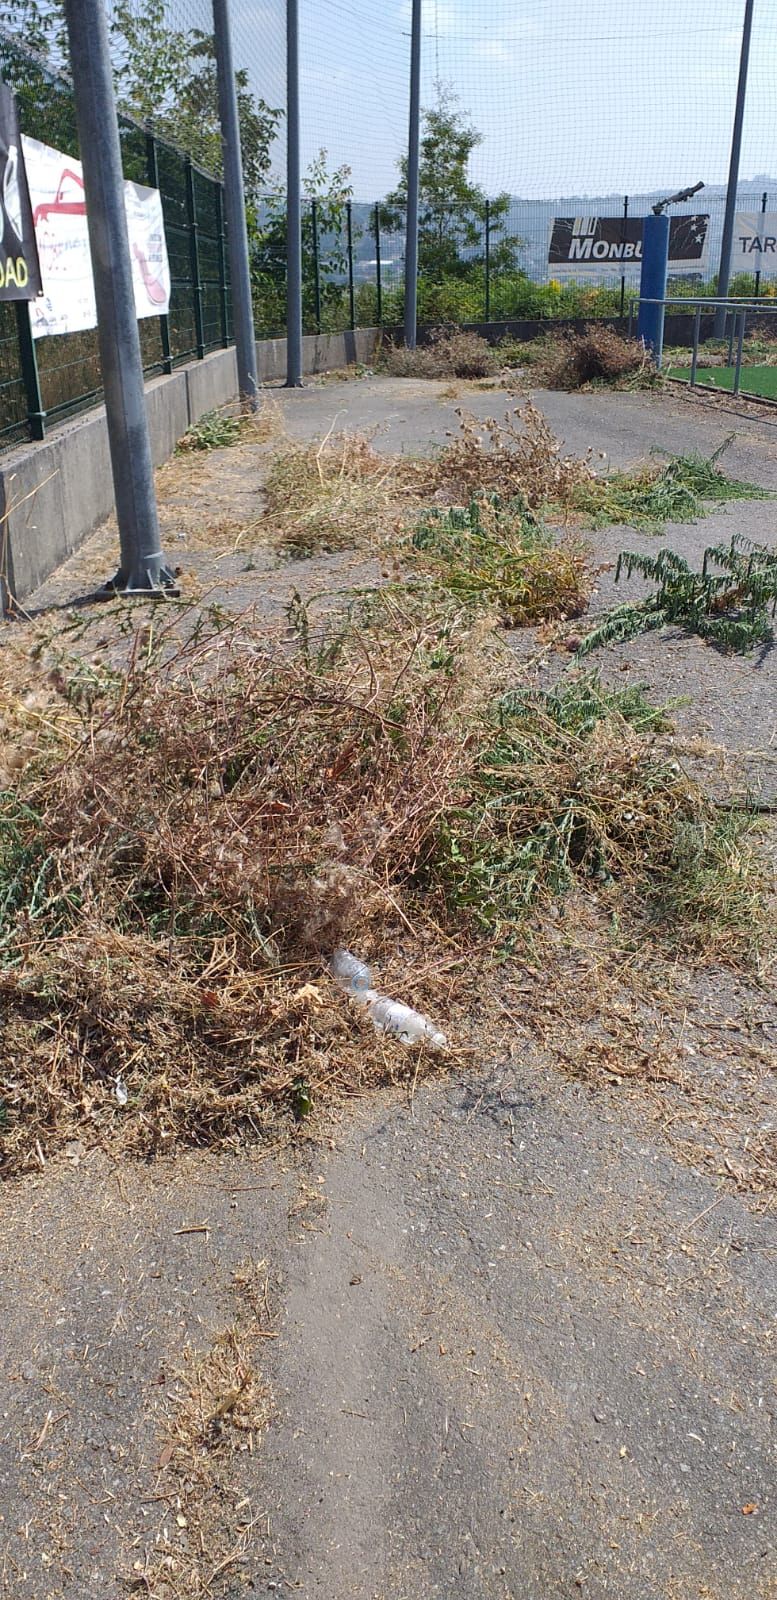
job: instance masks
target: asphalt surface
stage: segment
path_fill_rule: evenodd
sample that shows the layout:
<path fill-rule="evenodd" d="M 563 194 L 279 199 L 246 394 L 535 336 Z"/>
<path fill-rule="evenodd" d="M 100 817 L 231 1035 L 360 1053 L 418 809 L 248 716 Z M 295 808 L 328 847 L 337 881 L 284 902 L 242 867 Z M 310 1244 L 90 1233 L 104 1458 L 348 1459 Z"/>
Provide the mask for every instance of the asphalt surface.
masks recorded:
<path fill-rule="evenodd" d="M 247 1259 L 267 1261 L 274 1338 L 258 1340 L 252 1353 L 272 1395 L 272 1420 L 256 1452 L 239 1460 L 241 1489 L 255 1525 L 252 1543 L 207 1591 L 216 1596 L 299 1594 L 313 1600 L 600 1600 L 765 1600 L 776 1595 L 774 1457 L 775 1220 L 711 1172 L 695 1171 L 617 1087 L 597 1092 L 568 1081 L 507 1017 L 503 1038 L 453 1077 L 355 1104 L 296 1147 L 227 1158 L 188 1154 L 147 1166 L 118 1164 L 79 1146 L 35 1175 L 5 1185 L 0 1236 L 4 1362 L 0 1385 L 0 1591 L 17 1600 L 109 1600 L 124 1594 L 153 1520 L 166 1386 L 186 1343 L 202 1349 L 234 1316 L 233 1271 Z M 603 670 L 686 696 L 687 727 L 738 764 L 761 795 L 774 783 L 774 659 L 721 661 L 697 641 L 638 641 L 602 658 Z M 569 450 L 601 449 L 622 466 L 656 448 L 713 450 L 736 427 L 725 461 L 729 472 L 777 489 L 777 432 L 764 423 L 632 394 L 540 397 Z M 453 405 L 432 386 L 371 379 L 280 396 L 290 431 L 307 438 L 337 426 L 380 427 L 379 448 L 416 448 L 455 425 Z M 767 538 L 774 525 L 770 503 L 741 503 L 670 534 L 673 546 L 693 553 L 735 526 Z M 261 566 L 244 582 L 279 592 L 300 577 Z M 464 402 L 484 416 L 504 406 L 502 395 L 470 393 Z M 605 569 L 625 537 L 608 529 L 596 547 Z M 609 599 L 604 570 L 597 605 Z"/>

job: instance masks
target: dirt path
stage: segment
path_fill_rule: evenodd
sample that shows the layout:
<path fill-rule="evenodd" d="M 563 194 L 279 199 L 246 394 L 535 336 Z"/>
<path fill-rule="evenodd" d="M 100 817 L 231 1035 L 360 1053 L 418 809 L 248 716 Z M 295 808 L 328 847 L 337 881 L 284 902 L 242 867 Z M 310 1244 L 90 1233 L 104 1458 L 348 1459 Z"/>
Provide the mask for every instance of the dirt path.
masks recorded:
<path fill-rule="evenodd" d="M 0 1387 L 0 1591 L 15 1600 L 111 1600 L 130 1591 L 157 1599 L 294 1593 L 323 1600 L 572 1600 L 768 1600 L 775 1590 L 773 1323 L 777 1230 L 758 1187 L 759 1153 L 774 1136 L 777 1018 L 763 989 L 712 971 L 690 980 L 681 965 L 663 970 L 636 1026 L 684 1065 L 667 1088 L 623 1082 L 611 1070 L 593 1088 L 573 1075 L 581 1052 L 602 1041 L 588 955 L 598 940 L 595 904 L 559 913 L 557 970 L 524 975 L 505 999 L 504 1031 L 452 1078 L 350 1107 L 295 1148 L 220 1159 L 192 1154 L 149 1166 L 118 1166 L 78 1145 L 36 1175 L 5 1185 L 0 1239 L 5 1357 Z M 637 640 L 601 656 L 606 677 L 646 683 L 658 697 L 686 697 L 675 714 L 686 757 L 710 783 L 726 764 L 763 797 L 775 794 L 775 655 L 726 659 L 682 638 Z M 262 1439 L 246 1432 L 234 1457 L 214 1456 L 202 1505 L 235 1532 L 223 1567 L 198 1546 L 186 1495 L 194 1490 L 166 1453 L 187 1348 L 206 1353 L 223 1330 L 240 1325 L 272 1397 L 272 1420 Z M 570 449 L 603 448 L 618 466 L 657 448 L 713 450 L 735 426 L 727 470 L 777 488 L 777 432 L 766 423 L 642 395 L 551 396 L 540 401 Z M 338 412 L 343 427 L 382 425 L 381 448 L 413 448 L 453 426 L 453 405 L 435 385 L 368 380 L 279 396 L 290 430 L 302 438 L 324 433 Z M 353 583 L 370 563 L 337 557 L 289 566 L 259 547 L 222 555 L 191 532 L 189 558 L 208 593 L 236 605 L 259 597 L 279 618 L 291 589 Z M 195 466 L 192 495 L 169 515 L 205 518 L 213 497 L 240 493 L 254 509 L 264 446 L 222 452 Z M 736 527 L 767 539 L 774 524 L 770 502 L 734 503 L 698 525 L 668 529 L 666 541 L 690 556 Z M 36 598 L 39 605 L 63 602 L 109 555 L 109 537 L 102 534 Z M 596 537 L 600 606 L 610 601 L 614 553 L 656 543 L 613 528 Z M 567 987 L 566 1023 L 545 1037 L 523 1012 L 528 993 Z M 266 1263 L 266 1306 L 252 1321 L 240 1296 L 247 1262 Z M 558 675 L 565 658 L 532 644 L 538 680 Z M 499 408 L 503 397 L 476 392 L 465 399 L 482 416 Z M 165 1563 L 150 1584 L 146 1552 L 155 1544 Z M 191 1459 L 201 1464 L 214 1440 L 202 1438 Z M 195 1563 L 209 1586 L 192 1584 Z"/>

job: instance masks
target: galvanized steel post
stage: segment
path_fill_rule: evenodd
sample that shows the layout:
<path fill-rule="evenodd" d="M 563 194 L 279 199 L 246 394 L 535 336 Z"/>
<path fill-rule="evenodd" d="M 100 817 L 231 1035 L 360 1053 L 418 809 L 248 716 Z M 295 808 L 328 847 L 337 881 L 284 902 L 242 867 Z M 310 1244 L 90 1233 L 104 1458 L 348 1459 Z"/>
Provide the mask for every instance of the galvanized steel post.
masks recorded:
<path fill-rule="evenodd" d="M 404 308 L 404 341 L 407 348 L 415 349 L 417 340 L 418 240 L 420 142 L 420 82 L 421 60 L 421 22 L 422 0 L 412 0 L 409 124 L 408 152 Z"/>
<path fill-rule="evenodd" d="M 745 0 L 745 6 L 739 70 L 723 231 L 718 279 L 717 297 L 722 300 L 728 298 L 742 136 L 754 0 Z M 716 312 L 714 336 L 721 339 L 724 335 L 726 312 L 724 307 L 719 306 Z"/>
<path fill-rule="evenodd" d="M 101 0 L 65 0 L 77 130 L 83 171 L 98 325 L 98 337 L 120 545 L 120 568 L 106 589 L 132 593 L 162 594 L 175 583 L 161 550 L 125 205 L 120 146 L 105 7 Z"/>
<path fill-rule="evenodd" d="M 286 9 L 287 49 L 287 218 L 286 233 L 287 255 L 287 296 L 286 323 L 287 345 L 287 387 L 301 386 L 302 376 L 302 276 L 299 64 L 299 46 L 298 0 L 287 0 Z"/>
<path fill-rule="evenodd" d="M 254 410 L 258 403 L 257 365 L 244 189 L 237 91 L 233 62 L 228 0 L 213 0 L 214 35 L 217 71 L 219 114 L 223 152 L 224 192 L 230 272 L 232 315 L 237 357 L 238 385 L 241 398 Z"/>

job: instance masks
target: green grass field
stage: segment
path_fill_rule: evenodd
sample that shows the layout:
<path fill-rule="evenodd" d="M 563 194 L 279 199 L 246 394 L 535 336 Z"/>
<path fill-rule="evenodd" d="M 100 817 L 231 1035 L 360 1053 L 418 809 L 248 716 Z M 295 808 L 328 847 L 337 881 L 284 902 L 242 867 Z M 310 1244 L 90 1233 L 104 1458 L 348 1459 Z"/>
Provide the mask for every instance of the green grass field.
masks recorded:
<path fill-rule="evenodd" d="M 742 365 L 740 379 L 740 391 L 744 394 L 748 393 L 771 399 L 777 400 L 777 365 L 758 365 L 748 366 Z M 731 366 L 703 368 L 700 364 L 697 370 L 697 381 L 701 384 L 709 385 L 730 391 L 733 389 L 735 368 Z M 669 377 L 689 381 L 690 368 L 673 366 L 666 369 Z"/>

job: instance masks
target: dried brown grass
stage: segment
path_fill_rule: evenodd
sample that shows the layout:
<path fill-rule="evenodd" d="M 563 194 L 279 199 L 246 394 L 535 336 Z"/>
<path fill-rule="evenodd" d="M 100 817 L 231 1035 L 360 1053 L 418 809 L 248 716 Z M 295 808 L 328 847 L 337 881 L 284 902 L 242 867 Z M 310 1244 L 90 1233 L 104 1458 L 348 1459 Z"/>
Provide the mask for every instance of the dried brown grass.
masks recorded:
<path fill-rule="evenodd" d="M 495 375 L 503 364 L 498 351 L 477 334 L 463 330 L 450 331 L 443 328 L 432 331 L 426 343 L 411 350 L 403 346 L 389 345 L 383 353 L 382 364 L 391 375 L 398 377 L 441 379 L 453 377 L 465 380 L 485 378 Z"/>
<path fill-rule="evenodd" d="M 303 558 L 318 550 L 331 551 L 355 546 L 380 547 L 397 529 L 407 489 L 399 461 L 378 454 L 368 436 L 344 432 L 307 446 L 290 443 L 273 457 L 265 485 L 266 515 L 286 552 Z"/>
<path fill-rule="evenodd" d="M 635 386 L 652 386 L 660 379 L 650 354 L 640 340 L 625 337 L 606 325 L 590 324 L 579 333 L 569 333 L 552 339 L 532 370 L 533 377 L 542 387 L 572 391 L 594 383 Z"/>
<path fill-rule="evenodd" d="M 452 498 L 468 500 L 478 491 L 495 494 L 506 500 L 521 499 L 530 509 L 538 509 L 550 502 L 563 506 L 569 505 L 580 485 L 590 481 L 594 475 L 590 460 L 566 455 L 544 416 L 530 400 L 502 419 L 488 418 L 481 422 L 463 409 L 458 409 L 459 431 L 426 469 L 428 486 Z"/>
<path fill-rule="evenodd" d="M 206 1349 L 183 1348 L 180 1365 L 165 1385 L 164 1419 L 147 1506 L 162 1506 L 151 1526 L 146 1518 L 137 1529 L 135 1543 L 144 1549 L 128 1563 L 127 1587 L 151 1600 L 189 1600 L 231 1592 L 238 1572 L 248 1556 L 260 1510 L 251 1503 L 251 1483 L 241 1469 L 259 1447 L 270 1417 L 270 1397 L 255 1366 L 262 1339 L 273 1338 L 265 1263 L 249 1261 L 238 1268 L 232 1281 L 237 1313 L 231 1325 L 217 1332 Z"/>
<path fill-rule="evenodd" d="M 20 773 L 3 809 L 4 967 L 0 981 L 7 1022 L 0 1039 L 4 1166 L 33 1164 L 84 1126 L 100 1141 L 137 1152 L 252 1137 L 280 1114 L 293 1115 L 301 1075 L 315 1102 L 406 1071 L 402 1047 L 387 1042 L 364 1049 L 364 1025 L 335 992 L 321 965 L 336 943 L 353 937 L 369 955 L 408 920 L 402 906 L 425 848 L 466 762 L 458 718 L 475 673 L 458 680 L 450 665 L 469 638 L 454 614 L 429 619 L 380 596 L 368 645 L 357 626 L 347 633 L 331 671 L 307 654 L 279 662 L 263 652 L 250 629 L 239 625 L 178 645 L 164 666 L 136 661 L 124 684 L 84 708 L 81 728 Z"/>

